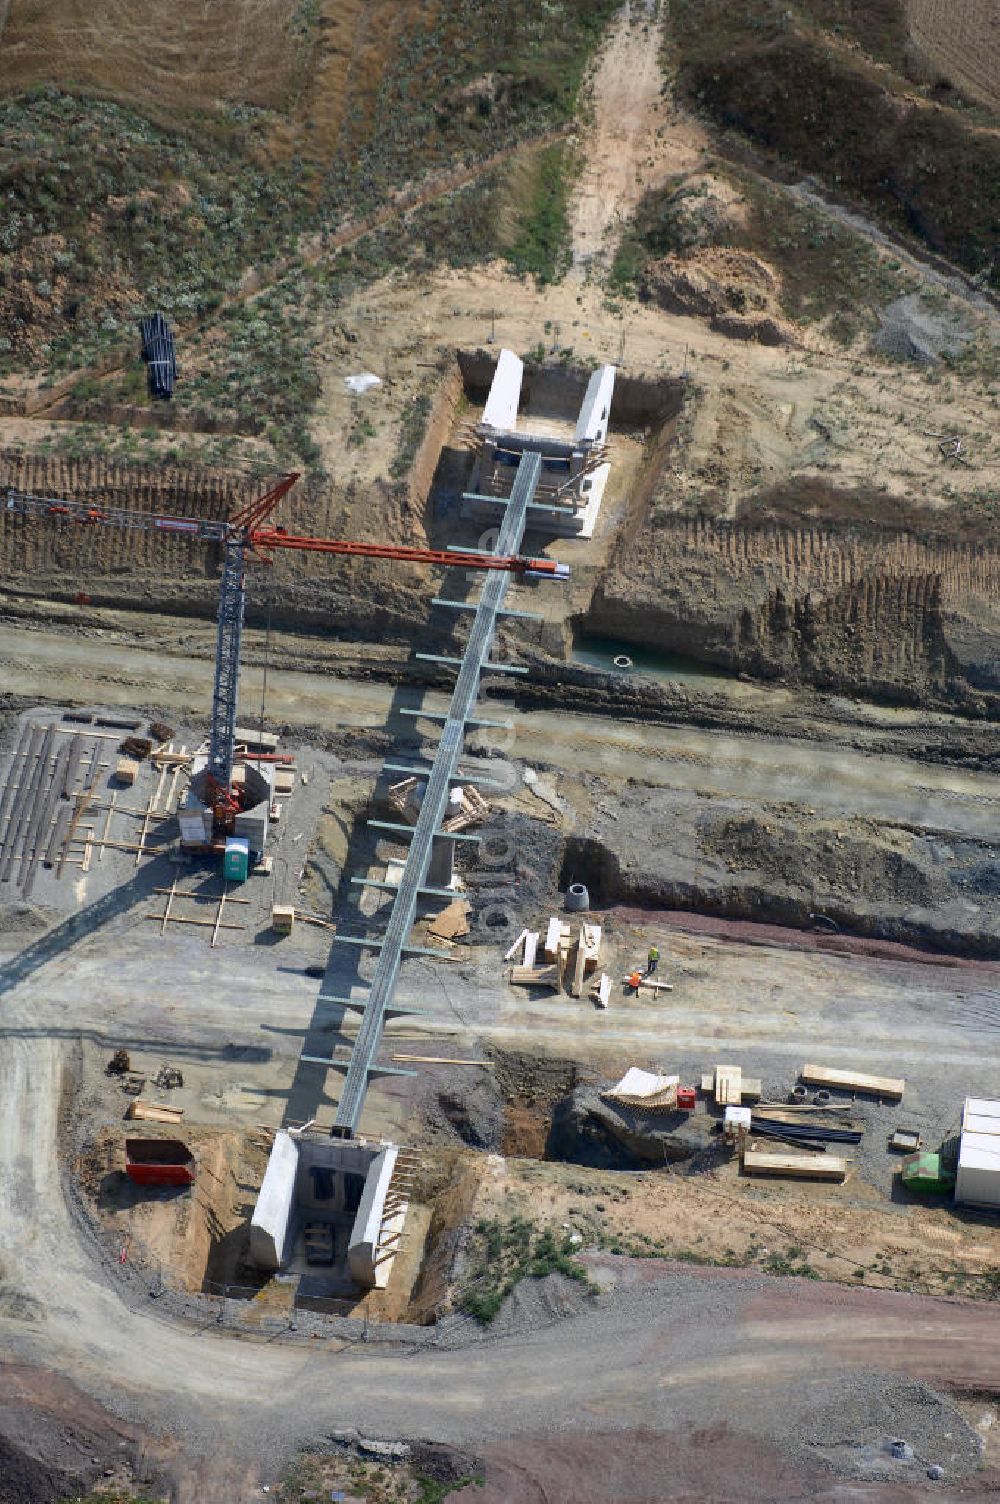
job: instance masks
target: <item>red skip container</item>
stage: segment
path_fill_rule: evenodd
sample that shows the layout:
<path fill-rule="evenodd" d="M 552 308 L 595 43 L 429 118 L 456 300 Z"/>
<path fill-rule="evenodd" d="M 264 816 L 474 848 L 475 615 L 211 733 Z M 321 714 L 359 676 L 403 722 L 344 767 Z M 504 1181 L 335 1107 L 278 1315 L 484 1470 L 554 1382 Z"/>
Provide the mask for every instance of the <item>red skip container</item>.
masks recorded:
<path fill-rule="evenodd" d="M 182 1186 L 192 1184 L 195 1180 L 196 1162 L 188 1146 L 179 1140 L 126 1138 L 125 1142 L 126 1174 L 134 1182 L 140 1185 L 161 1186 Z"/>
<path fill-rule="evenodd" d="M 696 1104 L 697 1095 L 695 1086 L 678 1085 L 676 1092 L 676 1101 L 678 1110 L 687 1111 L 694 1111 Z"/>

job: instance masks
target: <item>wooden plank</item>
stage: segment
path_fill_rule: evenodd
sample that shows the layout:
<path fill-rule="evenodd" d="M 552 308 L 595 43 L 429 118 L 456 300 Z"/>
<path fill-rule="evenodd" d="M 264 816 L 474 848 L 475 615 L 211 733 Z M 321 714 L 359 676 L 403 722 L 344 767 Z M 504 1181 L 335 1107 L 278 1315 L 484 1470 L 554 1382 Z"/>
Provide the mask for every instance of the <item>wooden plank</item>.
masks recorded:
<path fill-rule="evenodd" d="M 899 1100 L 903 1097 L 906 1079 L 879 1076 L 838 1068 L 829 1068 L 807 1063 L 800 1073 L 803 1081 L 813 1085 L 826 1086 Z"/>
<path fill-rule="evenodd" d="M 222 917 L 226 898 L 228 891 L 228 885 L 224 880 L 222 892 L 219 897 L 218 907 L 212 936 L 210 944 L 210 948 L 216 947 L 219 932 L 222 925 Z"/>
<path fill-rule="evenodd" d="M 596 1000 L 597 1006 L 603 1009 L 607 1008 L 610 999 L 611 983 L 611 978 L 606 974 L 602 974 L 598 986 Z"/>
<path fill-rule="evenodd" d="M 523 945 L 526 940 L 528 932 L 526 929 L 522 930 L 505 954 L 504 960 L 509 962 Z"/>
<path fill-rule="evenodd" d="M 184 924 L 207 928 L 227 930 L 244 930 L 246 926 L 236 923 L 226 923 L 219 925 L 217 919 L 210 919 L 204 920 L 175 915 L 170 915 L 169 923 L 174 924 Z M 163 916 L 159 914 L 149 914 L 142 916 L 149 920 L 162 921 Z"/>
<path fill-rule="evenodd" d="M 461 1066 L 474 1066 L 486 1069 L 494 1069 L 492 1062 L 448 1057 L 428 1056 L 404 1053 L 393 1053 L 391 1057 L 394 1060 L 442 1065 Z"/>
<path fill-rule="evenodd" d="M 847 1177 L 848 1163 L 844 1158 L 827 1154 L 819 1155 L 800 1155 L 753 1148 L 745 1150 L 742 1157 L 742 1168 L 747 1174 L 827 1181 L 842 1183 Z"/>
<path fill-rule="evenodd" d="M 177 874 L 175 874 L 173 880 L 167 899 L 164 912 L 162 917 L 161 934 L 165 933 L 170 917 L 170 912 L 176 892 L 177 880 Z"/>
<path fill-rule="evenodd" d="M 177 1123 L 183 1115 L 183 1109 L 146 1102 L 140 1099 L 136 1099 L 130 1104 L 127 1115 L 130 1119 L 134 1119 L 167 1123 Z"/>
<path fill-rule="evenodd" d="M 116 794 L 112 791 L 109 803 L 107 807 L 100 848 L 98 854 L 98 862 L 100 863 L 103 859 L 104 849 L 108 841 L 111 822 L 115 810 Z"/>
<path fill-rule="evenodd" d="M 536 963 L 537 948 L 540 937 L 539 932 L 525 931 L 524 954 L 521 963 L 526 967 L 533 967 Z"/>
<path fill-rule="evenodd" d="M 715 1069 L 715 1098 L 718 1106 L 740 1105 L 742 1100 L 742 1069 L 738 1066 L 717 1065 Z"/>
<path fill-rule="evenodd" d="M 582 996 L 584 981 L 584 976 L 587 953 L 584 935 L 584 929 L 581 925 L 576 948 L 576 956 L 570 989 L 571 995 L 578 998 Z"/>
<path fill-rule="evenodd" d="M 148 832 L 149 819 L 152 813 L 152 799 L 146 807 L 136 853 L 136 868 L 140 863 L 140 858 L 142 854 Z"/>
<path fill-rule="evenodd" d="M 216 902 L 219 895 L 202 893 L 188 890 L 180 890 L 174 895 L 179 899 L 185 899 L 202 902 Z M 238 904 L 248 906 L 252 905 L 252 900 L 234 897 L 228 894 L 227 899 L 228 904 Z M 162 895 L 171 893 L 174 889 L 155 885 L 153 892 Z"/>
<path fill-rule="evenodd" d="M 544 947 L 544 953 L 550 960 L 555 960 L 559 949 L 561 934 L 561 923 L 557 915 L 549 919 Z"/>

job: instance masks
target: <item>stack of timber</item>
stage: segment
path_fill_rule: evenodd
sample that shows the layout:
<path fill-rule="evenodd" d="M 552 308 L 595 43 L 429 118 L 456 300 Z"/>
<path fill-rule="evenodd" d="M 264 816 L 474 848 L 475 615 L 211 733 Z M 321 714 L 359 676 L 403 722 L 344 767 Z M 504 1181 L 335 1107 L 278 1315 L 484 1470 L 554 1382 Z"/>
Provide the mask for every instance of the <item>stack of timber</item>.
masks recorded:
<path fill-rule="evenodd" d="M 601 1097 L 620 1105 L 640 1109 L 647 1112 L 673 1111 L 677 1105 L 677 1089 L 680 1076 L 655 1074 L 632 1066 L 613 1087 L 601 1091 Z"/>
<path fill-rule="evenodd" d="M 471 826 L 483 823 L 490 813 L 490 805 L 473 786 L 466 785 L 453 791 L 461 798 L 456 806 L 452 805 L 452 812 L 442 822 L 441 831 L 457 834 Z M 410 825 L 415 825 L 419 816 L 421 800 L 419 792 L 427 782 L 416 777 L 409 777 L 391 786 L 387 792 L 386 801 L 389 810 Z"/>
<path fill-rule="evenodd" d="M 738 1106 L 747 1101 L 758 1101 L 761 1094 L 761 1082 L 759 1078 L 744 1078 L 741 1066 L 717 1065 L 713 1074 L 704 1074 L 701 1079 L 701 1091 L 707 1095 L 714 1095 L 716 1105 L 720 1107 Z"/>
<path fill-rule="evenodd" d="M 541 932 L 523 930 L 507 951 L 504 959 L 511 962 L 522 950 L 522 964 L 513 966 L 509 980 L 516 985 L 541 985 L 560 991 L 566 986 L 572 996 L 581 997 L 587 980 L 596 970 L 600 955 L 602 928 L 597 924 L 581 923 L 574 941 L 571 924 L 553 915 L 548 922 L 543 948 L 544 961 L 538 965 L 536 958 Z M 609 983 L 604 993 L 609 994 Z"/>
<path fill-rule="evenodd" d="M 742 1152 L 741 1161 L 743 1172 L 749 1175 L 771 1176 L 824 1181 L 841 1184 L 845 1181 L 849 1168 L 847 1159 L 826 1154 L 805 1154 L 793 1152 L 776 1151 L 770 1146 L 757 1144 L 753 1139 L 748 1139 Z"/>
<path fill-rule="evenodd" d="M 841 1090 L 872 1095 L 881 1098 L 898 1101 L 902 1099 L 905 1087 L 905 1079 L 879 1076 L 837 1068 L 830 1068 L 808 1063 L 802 1069 L 801 1078 L 803 1082 L 822 1087 L 833 1087 Z"/>
<path fill-rule="evenodd" d="M 131 1119 L 153 1121 L 168 1123 L 176 1123 L 183 1115 L 183 1109 L 136 1099 L 130 1104 L 127 1116 Z"/>

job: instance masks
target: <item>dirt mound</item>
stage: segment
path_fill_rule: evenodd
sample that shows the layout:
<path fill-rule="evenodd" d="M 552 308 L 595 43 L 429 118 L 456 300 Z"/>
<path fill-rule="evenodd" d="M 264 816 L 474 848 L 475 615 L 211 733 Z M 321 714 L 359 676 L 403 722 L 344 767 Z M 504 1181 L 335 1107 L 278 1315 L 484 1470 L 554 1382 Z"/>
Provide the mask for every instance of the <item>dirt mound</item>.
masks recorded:
<path fill-rule="evenodd" d="M 649 265 L 640 282 L 640 293 L 670 313 L 708 318 L 715 331 L 733 338 L 774 346 L 789 343 L 793 334 L 780 315 L 777 278 L 770 268 L 755 255 L 743 250 L 715 248 L 692 255 L 671 254 Z"/>
<path fill-rule="evenodd" d="M 502 1094 L 491 1071 L 446 1070 L 429 1085 L 425 1114 L 431 1127 L 455 1136 L 471 1148 L 495 1151 L 500 1149 L 503 1132 L 504 1103 Z"/>
<path fill-rule="evenodd" d="M 0 1371 L 0 1504 L 50 1504 L 87 1491 L 97 1479 L 126 1481 L 141 1438 L 135 1428 L 113 1417 L 93 1401 L 81 1394 L 72 1383 L 43 1370 L 5 1363 Z"/>
<path fill-rule="evenodd" d="M 545 1156 L 598 1169 L 627 1170 L 688 1161 L 709 1145 L 712 1124 L 706 1117 L 692 1117 L 685 1113 L 648 1113 L 605 1100 L 593 1086 L 581 1085 L 561 1100 L 555 1107 Z"/>
<path fill-rule="evenodd" d="M 958 354 L 972 336 L 970 331 L 960 326 L 954 316 L 932 310 L 918 294 L 910 294 L 893 301 L 879 313 L 880 328 L 871 341 L 873 349 L 891 357 L 923 363 L 933 363 L 941 356 Z"/>
<path fill-rule="evenodd" d="M 718 331 L 747 339 L 757 338 L 763 343 L 785 343 L 790 336 L 781 324 L 777 301 L 778 283 L 772 269 L 747 250 L 712 248 L 693 255 L 671 254 L 653 263 L 643 276 L 641 292 L 669 313 L 707 317 Z"/>

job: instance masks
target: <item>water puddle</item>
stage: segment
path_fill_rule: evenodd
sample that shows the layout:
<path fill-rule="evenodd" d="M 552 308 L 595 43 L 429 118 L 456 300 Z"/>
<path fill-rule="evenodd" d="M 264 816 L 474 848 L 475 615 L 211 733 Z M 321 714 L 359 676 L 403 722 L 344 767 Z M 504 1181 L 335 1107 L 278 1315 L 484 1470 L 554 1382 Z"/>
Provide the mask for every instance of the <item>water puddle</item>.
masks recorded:
<path fill-rule="evenodd" d="M 572 652 L 572 662 L 616 675 L 652 678 L 660 682 L 731 686 L 735 678 L 720 669 L 680 655 L 664 653 L 637 645 L 598 636 L 581 636 L 575 639 Z"/>

